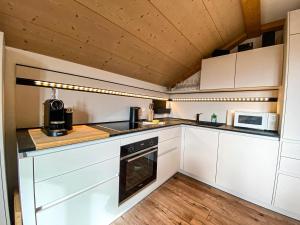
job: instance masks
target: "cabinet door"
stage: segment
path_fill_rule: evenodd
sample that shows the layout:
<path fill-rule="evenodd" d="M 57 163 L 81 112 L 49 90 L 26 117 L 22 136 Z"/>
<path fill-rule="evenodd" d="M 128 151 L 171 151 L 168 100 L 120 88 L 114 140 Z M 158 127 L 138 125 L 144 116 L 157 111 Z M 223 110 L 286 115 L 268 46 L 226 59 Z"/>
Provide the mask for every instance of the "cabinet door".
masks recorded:
<path fill-rule="evenodd" d="M 218 140 L 218 136 L 219 132 L 206 129 L 192 128 L 187 128 L 185 134 L 184 154 L 183 155 L 184 159 L 183 166 L 184 171 L 200 179 L 201 181 L 211 183 L 215 182 L 217 158 Z"/>
<path fill-rule="evenodd" d="M 289 19 L 290 29 L 290 34 L 295 34 L 300 33 L 300 10 L 294 10 L 296 11 L 291 11 L 289 14 L 289 18 L 290 20 Z"/>
<path fill-rule="evenodd" d="M 279 141 L 254 137 L 227 133 L 221 133 L 219 139 L 219 149 L 217 173 L 217 184 L 231 191 L 235 194 L 239 194 L 245 197 L 265 203 L 271 204 L 273 189 L 274 186 L 279 144 Z"/>
<path fill-rule="evenodd" d="M 118 176 L 116 178 L 78 195 L 72 198 L 53 206 L 44 210 L 37 212 L 37 225 L 100 225 L 105 225 L 111 223 L 113 219 L 117 216 L 118 204 Z"/>
<path fill-rule="evenodd" d="M 276 86 L 280 86 L 281 82 L 282 75 L 283 55 L 283 45 L 274 45 L 276 46 L 265 47 L 237 53 L 236 71 L 235 84 L 235 88 L 254 87 Z"/>
<path fill-rule="evenodd" d="M 205 58 L 202 62 L 201 76 L 200 87 L 201 90 L 210 89 L 217 89 L 234 88 L 235 65 L 236 63 L 236 53 L 227 55 L 206 59 Z"/>
<path fill-rule="evenodd" d="M 275 198 L 275 206 L 281 209 L 291 212 L 300 216 L 300 194 L 299 190 L 300 184 L 300 178 L 291 177 L 286 175 L 279 174 Z"/>
<path fill-rule="evenodd" d="M 300 91 L 299 86 L 300 88 L 300 72 L 299 74 L 300 68 L 300 34 L 298 35 L 294 35 L 290 36 L 290 43 L 288 60 L 288 64 L 289 70 L 287 76 L 286 105 L 284 122 L 283 131 L 283 137 L 286 139 L 296 140 L 300 140 L 300 117 L 299 119 L 300 112 L 299 101 Z"/>
<path fill-rule="evenodd" d="M 180 154 L 178 147 L 158 157 L 158 164 L 157 179 L 158 185 L 160 185 L 166 181 L 171 177 L 179 170 Z"/>

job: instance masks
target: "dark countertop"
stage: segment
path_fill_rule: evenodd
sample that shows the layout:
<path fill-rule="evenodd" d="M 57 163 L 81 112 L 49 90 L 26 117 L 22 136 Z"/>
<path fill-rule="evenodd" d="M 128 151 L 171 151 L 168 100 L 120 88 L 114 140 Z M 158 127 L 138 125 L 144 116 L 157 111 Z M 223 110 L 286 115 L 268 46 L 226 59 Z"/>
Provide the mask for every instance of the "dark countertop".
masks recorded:
<path fill-rule="evenodd" d="M 263 136 L 270 137 L 279 138 L 278 132 L 253 129 L 245 128 L 241 128 L 230 126 L 224 125 L 226 124 L 221 124 L 221 126 L 215 127 L 203 125 L 200 125 L 195 121 L 183 119 L 167 118 L 163 119 L 160 119 L 160 121 L 164 121 L 166 123 L 163 125 L 143 125 L 136 129 L 123 131 L 118 131 L 102 127 L 107 123 L 86 124 L 94 128 L 102 130 L 110 133 L 110 137 L 129 134 L 139 132 L 151 130 L 161 128 L 179 125 L 186 125 L 198 127 L 203 127 L 220 130 L 236 132 Z M 31 151 L 35 151 L 36 149 L 34 144 L 28 132 L 28 129 L 18 129 L 17 131 L 18 153 L 25 153 Z"/>

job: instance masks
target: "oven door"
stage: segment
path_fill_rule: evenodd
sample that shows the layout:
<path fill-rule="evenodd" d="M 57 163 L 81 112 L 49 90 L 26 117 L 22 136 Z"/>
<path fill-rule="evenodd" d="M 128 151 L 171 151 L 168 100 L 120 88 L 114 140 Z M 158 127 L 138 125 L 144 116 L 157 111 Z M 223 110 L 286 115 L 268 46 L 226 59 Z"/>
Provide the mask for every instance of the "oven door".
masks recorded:
<path fill-rule="evenodd" d="M 119 188 L 119 203 L 122 203 L 126 199 L 150 183 L 156 180 L 157 174 L 157 159 L 158 149 L 156 145 L 148 151 L 131 157 L 129 156 L 131 155 L 121 158 L 120 165 L 120 174 L 119 181 L 120 179 Z"/>

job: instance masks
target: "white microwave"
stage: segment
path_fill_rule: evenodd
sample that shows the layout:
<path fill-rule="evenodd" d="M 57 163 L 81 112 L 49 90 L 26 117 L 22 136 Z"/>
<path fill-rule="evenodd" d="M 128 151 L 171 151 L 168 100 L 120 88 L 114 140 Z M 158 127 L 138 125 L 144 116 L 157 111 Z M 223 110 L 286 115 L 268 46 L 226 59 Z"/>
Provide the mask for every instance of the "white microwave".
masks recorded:
<path fill-rule="evenodd" d="M 266 130 L 276 131 L 277 130 L 278 122 L 278 117 L 276 113 L 255 112 L 248 112 L 236 111 L 234 117 L 234 126 L 237 127 L 242 127 L 255 129 Z"/>

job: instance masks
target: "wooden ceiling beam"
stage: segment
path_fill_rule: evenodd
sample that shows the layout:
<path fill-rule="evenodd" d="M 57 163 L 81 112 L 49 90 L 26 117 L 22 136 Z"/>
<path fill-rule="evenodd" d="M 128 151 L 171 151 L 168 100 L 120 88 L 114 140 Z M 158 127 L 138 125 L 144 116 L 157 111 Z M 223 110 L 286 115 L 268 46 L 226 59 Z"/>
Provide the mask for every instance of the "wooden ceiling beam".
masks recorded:
<path fill-rule="evenodd" d="M 282 19 L 268 23 L 264 24 L 261 25 L 261 32 L 264 33 L 262 32 L 277 31 L 282 30 L 284 28 L 285 20 L 286 19 Z"/>
<path fill-rule="evenodd" d="M 256 37 L 260 35 L 261 21 L 261 15 L 260 4 L 260 0 L 241 0 L 241 3 L 244 21 L 246 32 L 248 38 Z"/>

